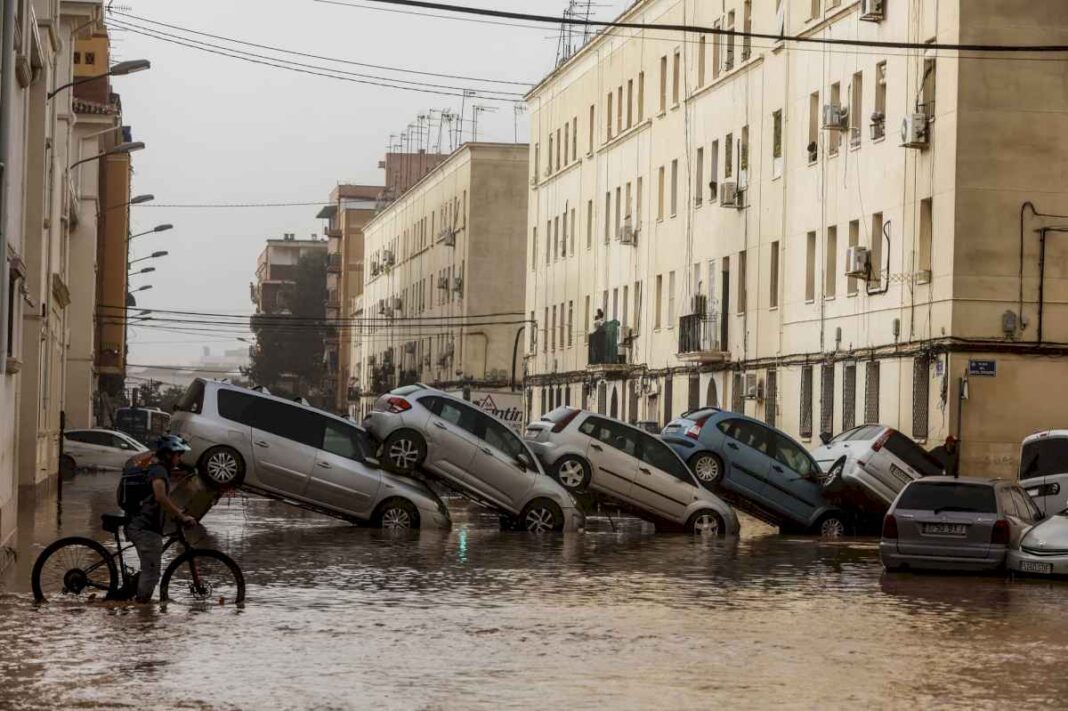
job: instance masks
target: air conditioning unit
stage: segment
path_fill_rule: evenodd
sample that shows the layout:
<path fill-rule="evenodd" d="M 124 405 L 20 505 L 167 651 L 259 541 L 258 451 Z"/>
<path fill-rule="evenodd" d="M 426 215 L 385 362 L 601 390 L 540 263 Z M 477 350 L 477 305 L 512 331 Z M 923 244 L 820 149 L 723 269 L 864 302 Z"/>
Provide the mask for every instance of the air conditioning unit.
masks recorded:
<path fill-rule="evenodd" d="M 865 279 L 870 275 L 870 253 L 867 247 L 859 246 L 852 246 L 847 249 L 846 260 L 846 276 Z"/>
<path fill-rule="evenodd" d="M 462 293 L 463 289 L 463 277 L 453 277 L 452 290 L 457 293 Z"/>
<path fill-rule="evenodd" d="M 448 277 L 441 276 L 437 280 L 437 288 L 442 289 L 449 289 L 449 284 Z"/>
<path fill-rule="evenodd" d="M 624 245 L 636 245 L 637 241 L 637 233 L 634 228 L 629 219 L 627 219 L 619 231 L 619 235 L 620 243 Z"/>
<path fill-rule="evenodd" d="M 927 148 L 929 139 L 928 131 L 929 117 L 924 113 L 915 113 L 907 115 L 903 120 L 901 130 L 902 146 L 912 148 Z"/>
<path fill-rule="evenodd" d="M 881 22 L 885 17 L 885 8 L 886 0 L 861 0 L 860 7 L 860 20 L 871 22 Z"/>
<path fill-rule="evenodd" d="M 455 231 L 450 228 L 445 228 L 441 234 L 441 239 L 445 246 L 455 246 L 456 242 L 456 236 Z"/>
<path fill-rule="evenodd" d="M 737 183 L 733 182 L 725 182 L 720 185 L 719 202 L 721 207 L 728 208 L 738 208 L 742 207 L 739 197 L 739 193 Z"/>
<path fill-rule="evenodd" d="M 829 130 L 843 131 L 848 130 L 848 109 L 845 108 L 838 104 L 828 104 L 823 106 L 823 128 Z"/>
<path fill-rule="evenodd" d="M 385 266 L 392 266 L 395 262 L 395 257 L 394 253 L 390 250 L 383 250 L 383 261 Z"/>
<path fill-rule="evenodd" d="M 756 373 L 750 373 L 745 375 L 744 395 L 745 399 L 754 400 L 763 400 L 764 393 L 763 390 L 763 381 L 759 380 Z"/>

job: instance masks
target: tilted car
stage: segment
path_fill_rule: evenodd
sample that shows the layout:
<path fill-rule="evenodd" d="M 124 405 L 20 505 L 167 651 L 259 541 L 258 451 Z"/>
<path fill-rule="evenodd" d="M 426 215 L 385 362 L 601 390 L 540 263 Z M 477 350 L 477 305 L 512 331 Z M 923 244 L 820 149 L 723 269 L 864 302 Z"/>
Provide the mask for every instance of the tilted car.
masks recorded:
<path fill-rule="evenodd" d="M 1019 476 L 1020 484 L 1034 500 L 1040 510 L 1047 515 L 1063 511 L 1068 505 L 1068 430 L 1049 430 L 1032 434 L 1023 440 Z"/>
<path fill-rule="evenodd" d="M 1007 566 L 1013 572 L 1031 575 L 1052 576 L 1068 576 L 1068 510 L 1064 510 L 1047 517 L 1043 516 L 1032 501 L 1033 513 L 1038 523 L 1029 529 L 1020 540 L 1020 548 L 1008 551 Z"/>
<path fill-rule="evenodd" d="M 825 441 L 822 445 L 810 452 L 822 471 L 821 481 L 827 499 L 880 515 L 884 514 L 905 485 L 914 480 L 927 476 L 939 476 L 943 474 L 942 466 L 919 445 L 897 430 L 881 424 L 868 424 L 851 429 Z"/>
<path fill-rule="evenodd" d="M 73 429 L 64 431 L 63 456 L 60 462 L 61 469 L 66 473 L 71 473 L 78 468 L 110 470 L 121 470 L 129 457 L 148 450 L 145 446 L 124 432 L 102 429 Z"/>
<path fill-rule="evenodd" d="M 442 480 L 471 499 L 502 512 L 515 527 L 534 532 L 576 530 L 584 527 L 584 517 L 571 495 L 545 473 L 537 459 L 520 438 L 506 423 L 468 402 L 424 385 L 412 385 L 398 388 L 380 397 L 365 421 L 366 427 L 381 443 L 382 463 L 397 473 L 425 472 Z"/>
<path fill-rule="evenodd" d="M 717 496 L 699 485 L 683 461 L 658 438 L 638 428 L 599 414 L 564 406 L 550 412 L 528 425 L 524 438 L 556 479 L 568 490 L 577 493 L 589 491 L 606 496 L 643 516 L 670 527 L 683 528 L 689 532 L 716 535 L 736 535 L 740 529 L 734 510 Z"/>
<path fill-rule="evenodd" d="M 805 448 L 784 433 L 761 422 L 737 413 L 710 408 L 702 413 L 683 431 L 673 427 L 661 436 L 688 464 L 701 484 L 746 513 L 786 531 L 798 530 L 833 537 L 844 535 L 855 527 L 854 517 L 823 497 L 820 468 Z"/>
<path fill-rule="evenodd" d="M 327 514 L 383 528 L 442 528 L 451 525 L 446 505 L 424 483 L 383 471 L 373 459 L 365 431 L 348 421 L 306 405 L 227 383 L 197 379 L 192 383 L 177 406 L 170 427 L 190 444 L 191 450 L 184 457 L 186 463 L 195 465 L 209 484 L 216 487 L 243 487 Z"/>
<path fill-rule="evenodd" d="M 880 545 L 880 556 L 886 570 L 918 569 L 953 571 L 987 571 L 1003 568 L 1008 551 L 1018 548 L 1025 533 L 1041 515 L 1020 487 L 1009 481 L 972 478 L 931 477 L 910 482 L 901 492 L 885 517 Z"/>

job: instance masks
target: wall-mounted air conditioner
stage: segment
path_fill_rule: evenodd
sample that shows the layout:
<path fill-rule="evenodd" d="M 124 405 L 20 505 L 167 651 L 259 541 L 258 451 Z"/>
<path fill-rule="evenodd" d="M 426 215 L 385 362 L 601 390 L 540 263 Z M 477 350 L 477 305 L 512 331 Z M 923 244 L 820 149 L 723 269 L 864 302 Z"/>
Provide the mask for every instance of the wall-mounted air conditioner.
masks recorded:
<path fill-rule="evenodd" d="M 927 148 L 929 141 L 929 118 L 927 114 L 923 113 L 914 113 L 906 116 L 902 122 L 901 132 L 902 146 L 912 148 Z"/>
<path fill-rule="evenodd" d="M 385 266 L 392 266 L 395 262 L 395 257 L 394 253 L 390 250 L 384 250 L 382 254 L 383 261 Z"/>
<path fill-rule="evenodd" d="M 764 394 L 763 381 L 759 379 L 756 373 L 749 373 L 745 375 L 744 394 L 745 399 L 754 400 L 763 400 Z"/>
<path fill-rule="evenodd" d="M 847 249 L 846 260 L 846 276 L 851 277 L 866 279 L 870 272 L 870 251 L 865 246 L 852 246 Z"/>
<path fill-rule="evenodd" d="M 453 277 L 452 290 L 457 293 L 463 293 L 463 277 Z"/>
<path fill-rule="evenodd" d="M 719 203 L 721 207 L 728 208 L 737 208 L 741 207 L 738 188 L 736 182 L 725 182 L 720 185 Z"/>
<path fill-rule="evenodd" d="M 848 129 L 848 109 L 838 104 L 828 104 L 823 106 L 823 128 L 829 130 L 844 131 Z"/>
<path fill-rule="evenodd" d="M 636 245 L 637 241 L 637 233 L 629 217 L 620 228 L 619 235 L 620 243 L 624 245 Z"/>
<path fill-rule="evenodd" d="M 861 0 L 860 7 L 860 20 L 871 22 L 881 22 L 885 17 L 885 10 L 886 0 Z"/>

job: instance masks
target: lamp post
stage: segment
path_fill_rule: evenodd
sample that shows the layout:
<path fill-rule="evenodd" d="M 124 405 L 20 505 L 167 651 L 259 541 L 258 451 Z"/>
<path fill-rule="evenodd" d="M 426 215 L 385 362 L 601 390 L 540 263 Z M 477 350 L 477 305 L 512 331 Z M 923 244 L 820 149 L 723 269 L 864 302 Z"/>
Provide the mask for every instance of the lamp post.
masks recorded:
<path fill-rule="evenodd" d="M 133 197 L 129 201 L 109 206 L 100 211 L 104 212 L 120 208 L 138 205 L 149 202 L 155 199 L 155 196 L 151 194 L 144 194 Z"/>
<path fill-rule="evenodd" d="M 145 267 L 141 269 L 136 271 L 128 272 L 127 276 L 128 278 L 135 275 L 150 273 L 156 271 L 156 267 Z"/>
<path fill-rule="evenodd" d="M 52 91 L 47 95 L 47 99 L 50 100 L 63 90 L 75 86 L 91 81 L 111 76 L 122 76 L 149 69 L 151 65 L 149 60 L 142 59 L 140 60 L 132 60 L 121 62 L 111 67 L 108 72 L 98 75 L 76 79 L 58 87 Z"/>
<path fill-rule="evenodd" d="M 144 257 L 128 262 L 128 266 L 134 264 L 138 262 L 161 257 L 167 256 L 170 252 L 163 250 L 157 251 L 148 256 Z"/>
<path fill-rule="evenodd" d="M 161 224 L 149 230 L 132 235 L 127 239 L 129 241 L 135 238 L 149 234 L 167 231 L 173 229 L 173 224 Z"/>
<path fill-rule="evenodd" d="M 84 163 L 103 158 L 110 155 L 126 154 L 142 150 L 146 147 L 143 142 L 123 142 L 97 155 L 82 159 L 72 164 L 69 168 L 71 170 Z"/>

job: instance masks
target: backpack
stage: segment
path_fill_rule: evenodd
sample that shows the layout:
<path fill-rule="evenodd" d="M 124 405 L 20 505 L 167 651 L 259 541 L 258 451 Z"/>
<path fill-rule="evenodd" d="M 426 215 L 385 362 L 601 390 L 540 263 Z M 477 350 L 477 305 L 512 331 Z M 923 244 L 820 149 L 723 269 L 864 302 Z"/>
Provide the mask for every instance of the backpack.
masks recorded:
<path fill-rule="evenodd" d="M 121 475 L 116 494 L 117 503 L 127 517 L 131 517 L 139 513 L 144 503 L 154 495 L 152 487 L 147 477 L 149 467 L 137 458 L 133 458 L 128 462 Z"/>

